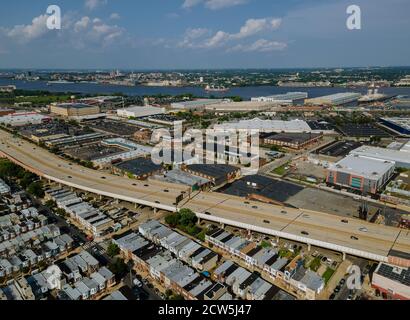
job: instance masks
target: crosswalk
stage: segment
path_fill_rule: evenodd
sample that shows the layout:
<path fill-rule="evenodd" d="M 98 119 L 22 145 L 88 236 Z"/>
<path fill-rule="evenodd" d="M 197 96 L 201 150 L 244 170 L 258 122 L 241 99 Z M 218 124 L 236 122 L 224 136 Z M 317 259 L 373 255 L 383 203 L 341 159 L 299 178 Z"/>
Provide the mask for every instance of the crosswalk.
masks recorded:
<path fill-rule="evenodd" d="M 94 241 L 90 242 L 89 242 L 83 245 L 83 249 L 86 250 L 88 250 L 94 246 L 98 244 Z"/>

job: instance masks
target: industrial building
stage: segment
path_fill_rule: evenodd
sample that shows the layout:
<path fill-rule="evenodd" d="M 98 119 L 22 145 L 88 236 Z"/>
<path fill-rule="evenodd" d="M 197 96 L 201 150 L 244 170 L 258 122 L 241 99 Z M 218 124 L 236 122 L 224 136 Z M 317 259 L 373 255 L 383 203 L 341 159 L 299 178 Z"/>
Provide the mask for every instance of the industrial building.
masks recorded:
<path fill-rule="evenodd" d="M 381 118 L 380 121 L 383 125 L 392 130 L 400 134 L 405 135 L 410 135 L 410 118 Z"/>
<path fill-rule="evenodd" d="M 270 110 L 274 105 L 273 103 L 269 102 L 261 102 L 249 101 L 233 102 L 221 101 L 223 102 L 211 104 L 205 106 L 205 110 L 209 112 L 218 112 L 222 113 L 239 112 L 261 112 Z"/>
<path fill-rule="evenodd" d="M 270 96 L 258 97 L 251 98 L 252 103 L 253 102 L 270 102 L 276 104 L 281 104 L 290 105 L 294 104 L 299 100 L 303 100 L 308 98 L 308 93 L 304 92 L 289 92 L 285 94 L 274 95 Z"/>
<path fill-rule="evenodd" d="M 0 108 L 0 116 L 4 116 L 9 115 L 15 113 L 15 110 L 11 109 L 4 108 Z"/>
<path fill-rule="evenodd" d="M 406 146 L 400 150 L 394 150 L 377 147 L 369 146 L 363 146 L 354 150 L 349 154 L 353 155 L 357 155 L 375 159 L 378 159 L 387 161 L 391 161 L 395 163 L 396 167 L 401 168 L 405 168 L 410 169 L 410 158 L 408 150 Z"/>
<path fill-rule="evenodd" d="M 131 107 L 117 110 L 117 114 L 119 117 L 126 118 L 139 118 L 157 115 L 166 113 L 165 112 L 165 108 L 154 107 L 152 106 L 133 106 Z"/>
<path fill-rule="evenodd" d="M 150 159 L 142 158 L 135 159 L 123 162 L 114 166 L 114 170 L 118 173 L 127 174 L 125 175 L 130 175 L 136 179 L 141 180 L 145 180 L 149 177 L 153 175 L 162 173 L 163 169 L 161 165 L 157 165 L 153 163 Z"/>
<path fill-rule="evenodd" d="M 190 165 L 183 165 L 181 168 L 182 170 L 194 175 L 204 178 L 211 181 L 215 185 L 220 185 L 227 182 L 232 181 L 240 176 L 241 170 L 238 168 L 230 165 L 218 164 L 194 164 Z"/>
<path fill-rule="evenodd" d="M 35 112 L 24 112 L 20 113 L 15 113 L 0 117 L 0 124 L 13 127 L 24 126 L 30 124 L 41 124 L 46 122 L 51 121 L 51 118 L 47 116 L 42 115 Z"/>
<path fill-rule="evenodd" d="M 289 148 L 299 150 L 304 148 L 319 141 L 323 136 L 323 134 L 319 133 L 280 133 L 279 134 L 275 134 L 267 136 L 263 140 L 264 144 L 277 146 Z"/>
<path fill-rule="evenodd" d="M 334 94 L 305 100 L 305 104 L 308 105 L 330 105 L 328 106 L 334 105 L 339 106 L 337 105 L 342 105 L 358 101 L 358 100 L 361 96 L 361 94 L 357 93 L 336 93 L 338 94 Z"/>
<path fill-rule="evenodd" d="M 311 132 L 312 130 L 306 121 L 300 120 L 283 121 L 281 120 L 262 120 L 257 118 L 250 120 L 242 120 L 238 122 L 232 123 L 226 123 L 219 125 L 215 125 L 214 128 L 221 131 L 226 130 L 259 130 L 259 132 L 263 132 L 268 133 L 275 132 L 279 133 L 283 132 L 288 133 L 296 133 Z"/>
<path fill-rule="evenodd" d="M 362 156 L 349 155 L 337 163 L 331 166 L 328 170 L 327 179 L 327 183 L 349 188 L 356 190 L 360 190 L 363 194 L 375 194 L 383 188 L 393 175 L 395 167 L 394 162 L 370 158 Z"/>
<path fill-rule="evenodd" d="M 50 113 L 67 118 L 78 118 L 90 116 L 99 115 L 100 114 L 100 110 L 99 106 L 79 103 L 64 103 L 60 104 L 50 104 Z"/>
<path fill-rule="evenodd" d="M 3 93 L 11 93 L 15 91 L 16 90 L 16 86 L 12 85 L 8 85 L 6 86 L 0 86 L 0 92 Z"/>
<path fill-rule="evenodd" d="M 373 274 L 372 281 L 372 287 L 381 292 L 384 298 L 389 299 L 410 300 L 410 268 L 403 268 L 383 263 L 380 263 L 377 268 Z"/>
<path fill-rule="evenodd" d="M 221 103 L 227 100 L 219 99 L 197 99 L 199 100 L 189 101 L 184 101 L 173 103 L 171 104 L 171 108 L 174 109 L 180 110 L 195 111 L 200 111 L 204 110 L 206 106 Z"/>

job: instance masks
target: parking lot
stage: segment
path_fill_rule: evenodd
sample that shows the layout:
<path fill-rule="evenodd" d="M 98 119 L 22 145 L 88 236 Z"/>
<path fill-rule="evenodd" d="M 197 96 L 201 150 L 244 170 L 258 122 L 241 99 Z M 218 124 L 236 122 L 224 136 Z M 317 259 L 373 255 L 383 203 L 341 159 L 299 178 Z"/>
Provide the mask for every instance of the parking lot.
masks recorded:
<path fill-rule="evenodd" d="M 131 125 L 123 122 L 114 121 L 110 120 L 102 120 L 100 121 L 96 121 L 92 123 L 89 124 L 90 127 L 97 130 L 102 131 L 106 133 L 113 134 L 119 136 L 131 136 L 140 129 L 136 126 Z"/>
<path fill-rule="evenodd" d="M 66 154 L 74 158 L 86 161 L 89 161 L 108 156 L 118 153 L 122 151 L 120 148 L 103 146 L 99 144 L 91 144 L 89 145 L 72 147 L 72 148 L 64 150 Z"/>

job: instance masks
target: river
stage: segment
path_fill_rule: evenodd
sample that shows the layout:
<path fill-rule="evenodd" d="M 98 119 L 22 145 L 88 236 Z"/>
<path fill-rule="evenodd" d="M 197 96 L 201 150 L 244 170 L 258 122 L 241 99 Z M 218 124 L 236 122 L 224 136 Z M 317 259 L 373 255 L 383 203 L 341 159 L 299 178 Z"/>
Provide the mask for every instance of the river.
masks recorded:
<path fill-rule="evenodd" d="M 37 81 L 31 82 L 18 80 L 4 79 L 0 79 L 0 85 L 15 85 L 18 89 L 29 90 L 43 90 L 53 92 L 70 92 L 82 94 L 93 94 L 91 95 L 122 93 L 126 95 L 132 96 L 155 95 L 159 94 L 170 95 L 177 95 L 190 93 L 196 96 L 207 97 L 213 96 L 216 97 L 239 96 L 245 100 L 248 100 L 253 97 L 273 95 L 297 91 L 307 92 L 310 98 L 312 98 L 340 92 L 358 92 L 364 94 L 367 92 L 367 88 L 330 88 L 326 87 L 312 88 L 305 88 L 266 86 L 235 87 L 226 92 L 206 92 L 203 88 L 195 87 L 156 87 L 138 86 L 128 87 L 124 86 L 89 83 L 78 83 L 56 84 L 48 86 L 46 81 Z M 389 95 L 410 95 L 410 87 L 405 88 L 381 88 L 379 92 Z"/>

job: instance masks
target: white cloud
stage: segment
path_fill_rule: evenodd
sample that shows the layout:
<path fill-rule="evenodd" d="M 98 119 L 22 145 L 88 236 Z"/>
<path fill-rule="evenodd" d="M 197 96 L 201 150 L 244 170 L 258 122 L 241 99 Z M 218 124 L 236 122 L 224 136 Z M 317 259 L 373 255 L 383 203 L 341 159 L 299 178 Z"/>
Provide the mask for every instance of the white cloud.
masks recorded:
<path fill-rule="evenodd" d="M 197 40 L 204 37 L 205 36 L 210 34 L 209 30 L 205 28 L 188 28 L 185 32 L 182 42 L 181 40 L 177 45 L 179 47 L 189 48 L 193 48 L 197 46 L 195 42 Z"/>
<path fill-rule="evenodd" d="M 204 1 L 202 0 L 185 0 L 182 6 L 184 9 L 188 9 L 198 5 L 202 3 Z"/>
<path fill-rule="evenodd" d="M 249 37 L 264 31 L 267 30 L 274 30 L 278 29 L 281 23 L 281 19 L 269 18 L 265 18 L 261 19 L 250 19 L 246 21 L 245 25 L 241 27 L 240 32 L 232 36 L 235 38 L 239 38 L 238 39 Z"/>
<path fill-rule="evenodd" d="M 85 3 L 86 8 L 90 9 L 88 10 L 93 10 L 102 5 L 103 5 L 107 4 L 107 0 L 86 0 Z"/>
<path fill-rule="evenodd" d="M 232 48 L 228 49 L 229 53 L 231 51 L 252 52 L 267 52 L 278 51 L 283 50 L 287 48 L 287 44 L 283 42 L 274 41 L 270 41 L 265 39 L 260 39 L 255 42 L 249 45 L 246 45 L 240 44 Z"/>
<path fill-rule="evenodd" d="M 116 13 L 112 13 L 110 16 L 110 20 L 119 20 L 121 18 L 120 14 Z"/>
<path fill-rule="evenodd" d="M 95 49 L 104 48 L 113 44 L 123 44 L 127 42 L 131 46 L 133 42 L 132 37 L 128 36 L 126 30 L 118 25 L 105 22 L 99 18 L 92 18 L 88 16 L 79 16 L 73 13 L 69 13 L 62 18 L 62 30 L 49 30 L 46 25 L 48 17 L 47 15 L 42 15 L 34 18 L 30 24 L 26 25 L 18 25 L 8 28 L 0 28 L 0 37 L 5 38 L 0 42 L 8 47 L 15 44 L 24 45 L 36 41 L 47 39 L 47 42 L 42 42 L 43 47 L 49 43 L 54 47 L 58 45 L 63 46 L 70 46 L 79 49 Z"/>
<path fill-rule="evenodd" d="M 212 10 L 217 10 L 225 8 L 232 7 L 243 4 L 248 2 L 248 0 L 185 0 L 182 6 L 185 9 L 190 9 L 203 3 L 205 7 Z"/>
<path fill-rule="evenodd" d="M 205 6 L 210 9 L 213 10 L 217 10 L 221 9 L 235 6 L 243 4 L 247 2 L 247 0 L 209 0 L 205 2 Z"/>
<path fill-rule="evenodd" d="M 88 16 L 84 16 L 74 24 L 74 31 L 76 32 L 80 32 L 86 29 L 87 29 L 91 22 L 91 20 Z"/>
<path fill-rule="evenodd" d="M 263 32 L 271 31 L 275 30 L 279 27 L 281 23 L 281 19 L 273 18 L 264 18 L 260 19 L 248 19 L 245 23 L 240 29 L 238 33 L 231 34 L 223 31 L 219 31 L 212 37 L 206 40 L 204 44 L 205 47 L 216 47 L 221 46 L 231 41 L 245 39 L 254 36 Z"/>
<path fill-rule="evenodd" d="M 34 18 L 31 24 L 27 25 L 17 25 L 9 29 L 6 28 L 2 31 L 10 38 L 19 42 L 27 42 L 41 37 L 49 32 L 49 30 L 46 25 L 48 17 L 47 15 L 41 15 Z"/>

